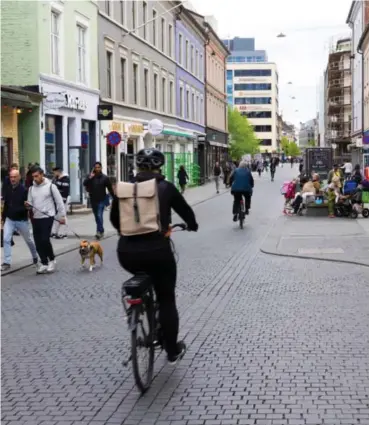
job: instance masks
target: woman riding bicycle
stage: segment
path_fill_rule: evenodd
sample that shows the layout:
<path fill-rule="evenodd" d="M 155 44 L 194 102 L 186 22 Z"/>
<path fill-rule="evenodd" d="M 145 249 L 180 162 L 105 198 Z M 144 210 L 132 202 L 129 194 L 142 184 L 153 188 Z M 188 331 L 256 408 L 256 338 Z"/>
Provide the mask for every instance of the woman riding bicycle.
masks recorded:
<path fill-rule="evenodd" d="M 240 204 L 241 199 L 242 201 L 242 195 L 245 199 L 245 208 L 246 214 L 249 214 L 249 210 L 251 206 L 251 199 L 253 191 L 254 184 L 254 180 L 250 170 L 249 169 L 246 162 L 242 161 L 237 169 L 233 173 L 231 176 L 231 193 L 234 197 L 233 210 L 233 220 L 235 223 L 238 219 L 238 216 Z"/>
<path fill-rule="evenodd" d="M 161 231 L 135 236 L 120 236 L 117 249 L 119 262 L 124 269 L 133 274 L 143 272 L 151 277 L 159 306 L 159 320 L 163 332 L 164 346 L 170 363 L 174 363 L 184 355 L 186 347 L 183 341 L 177 342 L 179 324 L 179 320 L 175 296 L 175 289 L 177 269 L 169 238 L 165 236 L 169 229 L 171 221 L 171 208 L 183 219 L 189 231 L 198 231 L 198 226 L 194 213 L 183 197 L 172 183 L 166 181 L 160 170 L 165 163 L 165 155 L 156 149 L 151 148 L 138 151 L 136 159 L 136 164 L 138 171 L 134 181 L 141 182 L 156 179 L 157 183 L 160 213 Z M 120 232 L 120 223 L 119 200 L 115 197 L 112 204 L 110 219 L 113 226 Z"/>

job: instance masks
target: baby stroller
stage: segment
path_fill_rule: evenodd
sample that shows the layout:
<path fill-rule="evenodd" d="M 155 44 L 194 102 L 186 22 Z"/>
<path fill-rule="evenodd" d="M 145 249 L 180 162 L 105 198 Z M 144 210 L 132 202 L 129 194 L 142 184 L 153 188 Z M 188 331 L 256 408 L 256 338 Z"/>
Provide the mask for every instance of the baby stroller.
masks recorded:
<path fill-rule="evenodd" d="M 354 219 L 358 218 L 358 214 L 357 212 L 353 207 L 352 199 L 353 198 L 349 197 L 345 199 L 340 199 L 335 205 L 334 209 L 336 218 L 337 217 L 350 217 Z"/>
<path fill-rule="evenodd" d="M 369 209 L 366 204 L 369 204 L 369 191 L 364 190 L 360 189 L 353 194 L 352 199 L 353 210 L 351 214 L 355 216 L 356 212 L 356 216 L 360 214 L 365 218 L 369 218 Z"/>

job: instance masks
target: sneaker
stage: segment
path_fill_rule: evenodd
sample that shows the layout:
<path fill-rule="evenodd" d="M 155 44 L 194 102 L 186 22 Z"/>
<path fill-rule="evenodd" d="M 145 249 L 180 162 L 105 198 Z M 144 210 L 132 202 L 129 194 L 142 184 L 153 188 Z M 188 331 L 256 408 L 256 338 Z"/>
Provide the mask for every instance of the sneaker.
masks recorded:
<path fill-rule="evenodd" d="M 48 273 L 48 265 L 46 265 L 40 264 L 37 269 L 37 274 L 44 274 Z"/>
<path fill-rule="evenodd" d="M 50 261 L 47 267 L 47 272 L 49 273 L 53 273 L 55 270 L 56 266 L 56 262 L 57 261 L 54 260 Z"/>
<path fill-rule="evenodd" d="M 6 271 L 10 270 L 11 266 L 11 265 L 7 263 L 3 263 L 1 266 L 1 271 Z"/>
<path fill-rule="evenodd" d="M 178 360 L 182 359 L 186 351 L 186 346 L 184 342 L 185 341 L 179 341 L 177 344 L 177 348 L 178 352 L 176 355 L 172 356 L 169 356 L 168 354 L 168 360 L 169 364 L 174 365 L 176 364 Z"/>
<path fill-rule="evenodd" d="M 238 214 L 234 214 L 233 217 L 233 222 L 237 222 L 238 218 Z"/>

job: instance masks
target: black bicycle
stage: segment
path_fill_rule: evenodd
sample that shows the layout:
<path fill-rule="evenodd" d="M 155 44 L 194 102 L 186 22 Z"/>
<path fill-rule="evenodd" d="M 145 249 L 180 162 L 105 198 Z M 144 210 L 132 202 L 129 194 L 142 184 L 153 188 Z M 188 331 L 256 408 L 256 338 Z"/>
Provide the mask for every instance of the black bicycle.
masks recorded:
<path fill-rule="evenodd" d="M 241 198 L 239 208 L 239 225 L 242 230 L 243 228 L 244 222 L 246 214 L 245 208 L 245 204 L 242 195 Z"/>
<path fill-rule="evenodd" d="M 155 350 L 163 350 L 163 336 L 159 321 L 159 306 L 157 302 L 151 279 L 149 276 L 143 273 L 139 273 L 123 283 L 122 288 L 122 303 L 126 314 L 129 330 L 131 333 L 131 352 L 128 360 L 124 364 L 126 367 L 131 360 L 135 382 L 142 394 L 146 392 L 150 387 L 153 375 Z M 179 228 L 184 231 L 188 228 L 185 224 L 176 224 L 171 227 L 165 237 L 169 237 L 175 228 Z M 141 351 L 146 354 L 145 359 L 141 365 L 140 356 Z"/>

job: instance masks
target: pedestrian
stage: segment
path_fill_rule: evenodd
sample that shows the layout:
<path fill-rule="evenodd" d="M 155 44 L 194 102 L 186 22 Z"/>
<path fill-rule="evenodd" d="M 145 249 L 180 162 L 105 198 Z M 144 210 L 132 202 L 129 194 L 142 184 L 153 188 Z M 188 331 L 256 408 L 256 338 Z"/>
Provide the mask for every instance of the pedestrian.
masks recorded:
<path fill-rule="evenodd" d="M 40 164 L 34 163 L 36 164 L 30 163 L 29 162 L 28 167 L 25 180 L 25 186 L 28 190 L 33 184 L 32 172 L 31 170 L 33 166 L 37 166 Z"/>
<path fill-rule="evenodd" d="M 114 197 L 114 193 L 110 179 L 106 175 L 102 173 L 102 166 L 101 162 L 96 162 L 90 174 L 84 181 L 84 185 L 86 189 L 89 194 L 92 208 L 95 219 L 97 229 L 96 232 L 96 239 L 100 239 L 104 236 L 103 215 L 106 205 L 107 195 L 108 197 L 107 190 L 113 199 Z"/>
<path fill-rule="evenodd" d="M 62 197 L 64 205 L 65 212 L 67 212 L 68 201 L 70 193 L 70 179 L 68 174 L 64 173 L 61 167 L 54 167 L 53 170 L 54 177 L 53 182 L 58 189 Z M 62 224 L 58 221 L 54 220 L 51 237 L 56 239 L 60 239 L 67 238 L 67 221 L 65 218 L 65 222 L 66 223 Z"/>
<path fill-rule="evenodd" d="M 351 177 L 353 170 L 353 166 L 351 162 L 349 161 L 348 161 L 343 164 L 342 168 L 344 172 L 344 176 L 345 180 L 349 180 Z"/>
<path fill-rule="evenodd" d="M 19 171 L 15 169 L 10 171 L 9 177 L 10 185 L 5 186 L 3 193 L 3 202 L 4 202 L 2 214 L 3 237 L 4 253 L 4 261 L 0 268 L 3 271 L 9 270 L 11 267 L 12 254 L 11 250 L 14 231 L 18 231 L 19 233 L 24 239 L 31 253 L 32 260 L 33 264 L 37 265 L 37 253 L 35 245 L 31 238 L 30 231 L 28 224 L 28 211 L 25 205 L 27 198 L 27 189 L 21 183 L 21 177 Z"/>
<path fill-rule="evenodd" d="M 275 158 L 272 158 L 270 165 L 271 181 L 274 182 L 274 178 L 276 170 L 277 162 Z"/>
<path fill-rule="evenodd" d="M 358 186 L 364 179 L 363 175 L 361 172 L 360 165 L 358 164 L 356 164 L 354 168 L 354 170 L 351 177 L 356 183 Z"/>
<path fill-rule="evenodd" d="M 263 170 L 263 164 L 261 160 L 258 160 L 257 165 L 257 171 L 259 175 L 260 178 L 261 176 L 261 174 Z"/>
<path fill-rule="evenodd" d="M 293 168 L 294 163 L 294 159 L 291 155 L 290 160 L 291 168 Z"/>
<path fill-rule="evenodd" d="M 225 187 L 227 188 L 229 184 L 229 179 L 231 172 L 231 168 L 228 162 L 229 161 L 226 161 L 223 169 L 224 183 Z"/>
<path fill-rule="evenodd" d="M 335 179 L 336 183 L 336 186 L 338 186 L 340 190 L 341 191 L 343 184 L 343 179 L 344 179 L 342 170 L 343 169 L 339 168 L 338 164 L 334 164 L 333 168 L 328 174 L 328 184 L 332 183 L 333 180 L 336 176 L 338 179 L 339 180 Z"/>
<path fill-rule="evenodd" d="M 181 194 L 184 194 L 186 187 L 187 182 L 189 179 L 188 175 L 183 164 L 179 168 L 179 170 L 177 176 L 181 190 Z"/>
<path fill-rule="evenodd" d="M 12 170 L 15 170 L 19 172 L 19 167 L 17 163 L 12 163 L 5 175 L 2 187 L 2 194 L 5 188 L 11 188 L 12 185 L 11 184 L 10 180 L 9 175 Z M 19 236 L 19 232 L 16 230 L 14 230 L 14 234 L 15 236 Z M 20 184 L 22 184 L 22 180 L 20 175 Z"/>
<path fill-rule="evenodd" d="M 213 169 L 214 180 L 215 180 L 216 193 L 219 194 L 219 187 L 221 175 L 222 171 L 220 166 L 219 163 L 220 162 L 216 162 Z"/>
<path fill-rule="evenodd" d="M 54 272 L 56 265 L 54 253 L 50 238 L 54 219 L 58 219 L 61 224 L 65 224 L 65 217 L 66 213 L 62 197 L 56 186 L 48 179 L 44 175 L 43 169 L 38 166 L 32 167 L 33 184 L 28 191 L 28 198 L 26 203 L 32 210 L 33 216 L 32 220 L 33 234 L 36 247 L 41 263 L 37 270 L 37 274 L 42 274 Z"/>

